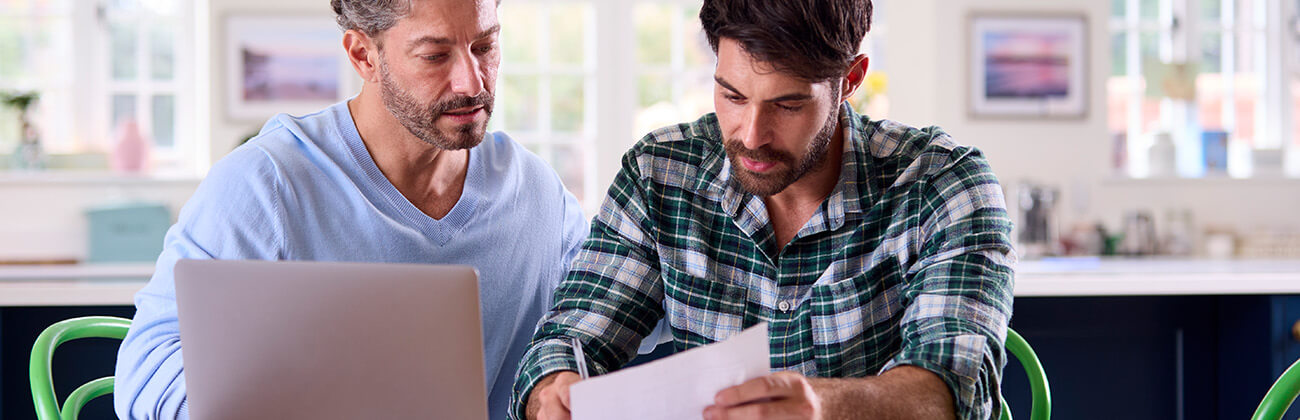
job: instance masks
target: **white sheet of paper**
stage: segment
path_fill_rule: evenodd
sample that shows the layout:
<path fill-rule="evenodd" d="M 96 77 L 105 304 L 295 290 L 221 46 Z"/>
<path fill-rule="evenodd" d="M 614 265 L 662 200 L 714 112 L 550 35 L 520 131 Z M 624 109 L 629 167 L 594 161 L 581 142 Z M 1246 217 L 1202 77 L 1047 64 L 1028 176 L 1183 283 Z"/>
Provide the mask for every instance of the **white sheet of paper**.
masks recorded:
<path fill-rule="evenodd" d="M 704 408 L 712 404 L 716 393 L 728 387 L 770 374 L 770 358 L 767 323 L 760 323 L 724 341 L 697 348 L 646 364 L 587 379 L 571 385 L 572 420 L 626 419 L 631 420 L 667 420 L 700 419 Z"/>

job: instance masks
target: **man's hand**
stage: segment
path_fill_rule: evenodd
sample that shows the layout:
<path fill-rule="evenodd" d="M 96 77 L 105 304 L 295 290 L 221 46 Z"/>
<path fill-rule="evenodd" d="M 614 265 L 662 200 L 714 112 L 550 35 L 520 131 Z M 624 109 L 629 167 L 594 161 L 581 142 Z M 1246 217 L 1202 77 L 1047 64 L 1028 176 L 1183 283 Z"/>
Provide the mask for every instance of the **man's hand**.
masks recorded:
<path fill-rule="evenodd" d="M 706 408 L 703 413 L 705 420 L 742 419 L 781 419 L 820 420 L 824 414 L 822 400 L 817 394 L 808 378 L 798 373 L 787 371 L 782 371 L 764 377 L 753 379 L 739 385 L 724 389 L 715 395 L 715 404 Z"/>
<path fill-rule="evenodd" d="M 569 420 L 571 409 L 569 386 L 581 380 L 579 375 L 571 371 L 562 371 L 550 374 L 540 380 L 529 395 L 526 407 L 526 415 L 529 420 Z"/>

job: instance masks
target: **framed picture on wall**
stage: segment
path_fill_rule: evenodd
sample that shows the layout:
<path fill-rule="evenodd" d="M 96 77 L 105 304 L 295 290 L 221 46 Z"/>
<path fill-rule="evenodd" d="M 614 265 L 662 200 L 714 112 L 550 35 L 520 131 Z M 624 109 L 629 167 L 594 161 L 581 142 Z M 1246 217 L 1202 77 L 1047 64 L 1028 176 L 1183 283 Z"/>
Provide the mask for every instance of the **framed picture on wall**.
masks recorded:
<path fill-rule="evenodd" d="M 1088 105 L 1088 32 L 1086 15 L 1080 14 L 1035 14 L 980 12 L 971 14 L 969 24 L 970 56 L 969 112 L 973 117 L 996 118 L 1082 118 L 1086 116 Z"/>
<path fill-rule="evenodd" d="M 278 113 L 302 114 L 318 111 L 353 94 L 351 71 L 342 46 L 342 33 L 331 16 L 321 15 L 306 16 L 257 14 L 253 15 L 229 15 L 224 20 L 225 41 L 226 109 L 228 117 L 233 120 L 264 120 Z"/>

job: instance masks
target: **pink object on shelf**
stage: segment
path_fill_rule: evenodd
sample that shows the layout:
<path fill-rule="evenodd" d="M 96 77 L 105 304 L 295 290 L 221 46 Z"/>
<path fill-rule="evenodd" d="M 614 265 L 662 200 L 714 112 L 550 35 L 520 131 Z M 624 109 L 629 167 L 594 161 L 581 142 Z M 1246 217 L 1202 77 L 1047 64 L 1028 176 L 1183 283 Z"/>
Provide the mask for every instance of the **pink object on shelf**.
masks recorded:
<path fill-rule="evenodd" d="M 125 120 L 119 124 L 119 128 L 116 137 L 116 143 L 113 149 L 111 162 L 113 170 L 117 172 L 138 173 L 145 170 L 149 160 L 149 143 L 140 132 L 138 123 L 133 120 Z"/>

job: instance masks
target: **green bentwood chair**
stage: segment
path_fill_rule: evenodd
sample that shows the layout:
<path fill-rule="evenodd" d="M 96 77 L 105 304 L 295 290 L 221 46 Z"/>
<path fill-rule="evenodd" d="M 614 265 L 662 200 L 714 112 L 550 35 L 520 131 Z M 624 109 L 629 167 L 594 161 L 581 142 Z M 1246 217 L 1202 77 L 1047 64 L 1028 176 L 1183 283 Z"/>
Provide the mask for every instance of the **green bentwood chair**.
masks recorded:
<path fill-rule="evenodd" d="M 1300 359 L 1283 372 L 1266 394 L 1252 417 L 1252 420 L 1280 420 L 1285 413 L 1300 393 Z"/>
<path fill-rule="evenodd" d="M 1051 394 L 1046 374 L 1036 354 L 1024 338 L 1014 331 L 1008 328 L 1005 346 L 1010 353 L 1015 356 L 1026 372 L 1030 385 L 1032 397 L 1032 402 L 1030 420 L 1049 420 L 1051 412 Z M 999 393 L 999 400 L 1001 408 L 1000 420 L 1012 420 L 1011 411 L 1002 397 Z"/>
<path fill-rule="evenodd" d="M 68 341 L 83 338 L 99 338 L 124 339 L 132 321 L 123 318 L 100 316 L 93 316 L 70 319 L 58 322 L 45 329 L 38 337 L 32 349 L 29 376 L 33 399 L 38 420 L 76 419 L 86 403 L 95 398 L 112 393 L 114 388 L 114 378 L 110 376 L 97 379 L 83 385 L 73 391 L 60 408 L 55 392 L 51 372 L 51 363 L 54 352 L 58 346 Z"/>

